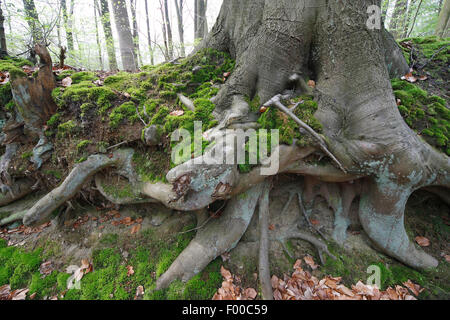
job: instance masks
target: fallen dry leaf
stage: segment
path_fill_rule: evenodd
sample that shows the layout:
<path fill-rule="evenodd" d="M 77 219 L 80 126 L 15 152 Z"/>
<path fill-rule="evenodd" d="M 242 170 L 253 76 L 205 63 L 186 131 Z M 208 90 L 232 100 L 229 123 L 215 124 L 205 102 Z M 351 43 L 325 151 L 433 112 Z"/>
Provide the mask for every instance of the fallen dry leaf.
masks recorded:
<path fill-rule="evenodd" d="M 445 260 L 450 263 L 450 255 L 444 255 Z"/>
<path fill-rule="evenodd" d="M 318 268 L 318 265 L 315 264 L 314 259 L 310 256 L 308 255 L 304 257 L 304 261 L 314 270 Z"/>
<path fill-rule="evenodd" d="M 40 267 L 40 273 L 43 275 L 47 275 L 51 274 L 54 269 L 52 261 L 48 261 L 43 263 L 42 263 Z"/>
<path fill-rule="evenodd" d="M 131 230 L 131 234 L 135 234 L 139 232 L 141 228 L 141 224 L 137 224 L 133 226 L 132 226 Z"/>
<path fill-rule="evenodd" d="M 127 269 L 127 276 L 129 277 L 135 273 L 133 267 L 134 266 L 128 266 L 126 267 Z"/>
<path fill-rule="evenodd" d="M 430 244 L 430 240 L 425 237 L 419 236 L 418 235 L 415 239 L 415 240 L 419 246 L 424 247 L 428 247 Z"/>
<path fill-rule="evenodd" d="M 173 111 L 169 114 L 172 116 L 180 116 L 184 115 L 184 111 L 182 110 L 177 110 Z"/>
<path fill-rule="evenodd" d="M 315 88 L 316 86 L 316 84 L 314 80 L 309 80 L 307 85 L 312 88 Z"/>
<path fill-rule="evenodd" d="M 222 277 L 226 279 L 227 280 L 231 280 L 232 278 L 231 272 L 226 269 L 222 266 L 221 267 L 221 271 L 220 269 Z"/>

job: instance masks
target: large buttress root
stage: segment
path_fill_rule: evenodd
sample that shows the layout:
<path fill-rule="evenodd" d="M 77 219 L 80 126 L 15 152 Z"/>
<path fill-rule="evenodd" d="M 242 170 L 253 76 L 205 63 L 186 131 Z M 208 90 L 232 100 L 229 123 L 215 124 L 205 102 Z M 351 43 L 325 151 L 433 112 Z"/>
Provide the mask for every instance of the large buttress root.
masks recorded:
<path fill-rule="evenodd" d="M 107 167 L 114 166 L 122 166 L 127 162 L 131 161 L 133 150 L 117 150 L 111 158 L 105 155 L 95 155 L 91 156 L 84 162 L 76 166 L 60 186 L 50 192 L 34 205 L 26 214 L 23 220 L 24 224 L 27 226 L 44 222 L 53 211 L 76 195 L 83 185 L 90 178 L 96 173 Z"/>
<path fill-rule="evenodd" d="M 179 279 L 183 281 L 187 281 L 200 272 L 212 261 L 219 256 L 231 250 L 236 246 L 247 229 L 255 210 L 257 203 L 262 191 L 262 184 L 258 184 L 246 192 L 230 200 L 223 214 L 220 218 L 211 221 L 197 232 L 195 237 L 188 246 L 177 258 L 170 267 L 157 281 L 156 289 L 159 290 L 168 287 L 174 280 Z"/>
<path fill-rule="evenodd" d="M 423 251 L 416 248 L 406 233 L 404 225 L 404 208 L 409 197 L 412 192 L 411 189 L 400 186 L 396 186 L 395 190 L 385 186 L 370 179 L 366 179 L 365 191 L 362 196 L 360 202 L 359 218 L 364 229 L 373 242 L 383 251 L 387 254 L 399 260 L 412 267 L 419 269 L 423 269 L 433 267 L 437 267 L 438 261 Z"/>

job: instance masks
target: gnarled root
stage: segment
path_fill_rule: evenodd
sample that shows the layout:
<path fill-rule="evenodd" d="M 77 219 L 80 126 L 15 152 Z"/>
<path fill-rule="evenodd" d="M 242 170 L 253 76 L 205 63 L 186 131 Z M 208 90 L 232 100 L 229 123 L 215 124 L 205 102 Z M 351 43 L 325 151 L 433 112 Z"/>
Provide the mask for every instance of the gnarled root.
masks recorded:
<path fill-rule="evenodd" d="M 114 166 L 122 167 L 126 163 L 131 161 L 133 150 L 117 150 L 111 158 L 105 155 L 95 155 L 91 156 L 84 162 L 79 164 L 73 169 L 69 175 L 59 187 L 53 190 L 45 196 L 39 201 L 28 211 L 23 220 L 24 224 L 27 226 L 44 222 L 53 211 L 76 195 L 86 181 L 87 182 L 94 174 L 107 167 Z"/>
<path fill-rule="evenodd" d="M 32 188 L 34 184 L 35 184 L 33 180 L 26 178 L 15 181 L 6 193 L 2 194 L 0 194 L 0 206 L 4 206 L 9 204 L 22 198 L 29 194 L 34 190 Z"/>
<path fill-rule="evenodd" d="M 370 179 L 366 179 L 366 186 L 367 190 L 362 194 L 360 202 L 359 218 L 364 229 L 373 242 L 383 251 L 387 254 L 414 268 L 423 269 L 433 267 L 437 267 L 438 261 L 423 251 L 416 248 L 406 233 L 404 225 L 404 208 L 409 197 L 412 192 L 410 188 L 406 188 L 398 185 L 395 189 L 391 189 Z"/>
<path fill-rule="evenodd" d="M 204 227 L 198 231 L 196 236 L 182 253 L 177 258 L 170 267 L 157 281 L 156 289 L 159 290 L 167 287 L 176 279 L 187 281 L 200 272 L 213 260 L 219 256 L 229 251 L 235 247 L 247 229 L 262 191 L 261 183 L 241 195 L 230 200 L 223 214 L 220 218 L 211 221 Z"/>

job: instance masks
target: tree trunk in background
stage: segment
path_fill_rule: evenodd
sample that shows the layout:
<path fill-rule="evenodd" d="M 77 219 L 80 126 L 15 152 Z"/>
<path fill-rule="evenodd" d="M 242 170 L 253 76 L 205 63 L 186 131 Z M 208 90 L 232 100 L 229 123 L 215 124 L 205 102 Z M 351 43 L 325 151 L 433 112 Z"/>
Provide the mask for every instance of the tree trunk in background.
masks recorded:
<path fill-rule="evenodd" d="M 136 6 L 136 1 L 138 0 L 130 0 L 131 7 L 132 21 L 133 31 L 133 35 L 134 49 L 135 59 L 138 65 L 142 65 L 142 59 L 139 48 L 140 48 L 139 43 L 139 37 L 137 21 Z"/>
<path fill-rule="evenodd" d="M 137 70 L 136 61 L 134 54 L 134 44 L 130 26 L 126 3 L 124 0 L 112 0 L 112 4 L 117 32 L 119 37 L 119 43 L 123 68 L 125 70 L 133 72 Z"/>
<path fill-rule="evenodd" d="M 184 38 L 184 29 L 183 16 L 184 0 L 179 0 L 178 4 L 178 0 L 174 0 L 176 8 L 178 27 L 178 29 L 180 41 L 180 55 L 184 57 L 186 55 L 185 51 Z"/>
<path fill-rule="evenodd" d="M 105 36 L 108 56 L 109 64 L 110 71 L 114 71 L 118 69 L 113 37 L 111 25 L 111 18 L 109 10 L 108 1 L 106 0 L 99 0 L 100 2 L 101 16 L 101 20 Z"/>
<path fill-rule="evenodd" d="M 206 35 L 208 31 L 207 21 L 206 17 L 207 5 L 207 0 L 195 0 L 195 13 L 194 17 L 195 21 L 194 26 L 195 24 L 195 39 L 203 39 Z"/>
<path fill-rule="evenodd" d="M 75 1 L 71 0 L 71 6 L 69 9 L 68 5 L 67 0 L 62 0 L 61 3 L 63 13 L 64 25 L 66 33 L 67 44 L 69 51 L 73 51 L 74 49 L 73 31 L 72 29 L 73 22 L 72 14 L 73 16 L 74 6 L 74 2 Z"/>
<path fill-rule="evenodd" d="M 440 13 L 439 18 L 436 29 L 436 34 L 437 36 L 442 38 L 449 37 L 450 35 L 450 0 L 445 0 L 445 3 L 444 3 Z"/>
<path fill-rule="evenodd" d="M 403 29 L 403 25 L 404 19 L 407 9 L 407 5 L 408 1 L 406 0 L 397 0 L 395 4 L 395 6 L 392 18 L 390 23 L 389 30 L 393 35 L 396 39 L 400 37 L 402 33 Z"/>
<path fill-rule="evenodd" d="M 408 6 L 407 13 L 405 17 L 403 27 L 402 38 L 406 38 L 409 32 L 410 28 L 411 21 L 414 13 L 415 13 L 415 6 L 417 2 L 417 0 L 411 0 Z"/>
<path fill-rule="evenodd" d="M 98 50 L 99 60 L 100 66 L 100 70 L 103 70 L 103 64 L 102 51 L 100 37 L 99 32 L 99 28 L 98 24 L 97 15 L 101 16 L 100 15 L 100 10 L 99 12 L 98 2 L 95 0 L 94 1 L 94 15 L 95 23 L 96 35 L 96 39 Z"/>
<path fill-rule="evenodd" d="M 170 55 L 169 48 L 168 38 L 167 33 L 167 25 L 165 12 L 164 7 L 164 3 L 160 0 L 160 9 L 162 20 L 161 24 L 163 36 L 164 45 L 164 49 L 163 53 L 166 61 L 170 60 L 172 59 Z"/>
<path fill-rule="evenodd" d="M 384 23 L 386 20 L 387 12 L 389 8 L 390 0 L 384 0 L 382 3 L 382 17 Z"/>
<path fill-rule="evenodd" d="M 167 35 L 169 50 L 169 58 L 172 59 L 173 59 L 173 39 L 172 30 L 169 12 L 168 7 L 168 0 L 164 0 L 164 7 L 165 19 Z"/>
<path fill-rule="evenodd" d="M 3 57 L 7 55 L 7 48 L 5 31 L 4 26 L 4 20 L 3 12 L 1 6 L 1 0 L 0 3 L 0 57 Z"/>
<path fill-rule="evenodd" d="M 33 42 L 36 43 L 43 41 L 43 33 L 40 27 L 38 16 L 35 5 L 34 0 L 23 0 L 24 8 L 25 13 L 27 22 L 30 28 L 31 33 Z"/>
<path fill-rule="evenodd" d="M 151 36 L 149 19 L 148 4 L 148 0 L 145 0 L 146 19 L 147 29 L 147 36 L 149 51 L 150 56 L 151 60 L 151 65 L 154 65 L 154 52 L 153 52 Z"/>

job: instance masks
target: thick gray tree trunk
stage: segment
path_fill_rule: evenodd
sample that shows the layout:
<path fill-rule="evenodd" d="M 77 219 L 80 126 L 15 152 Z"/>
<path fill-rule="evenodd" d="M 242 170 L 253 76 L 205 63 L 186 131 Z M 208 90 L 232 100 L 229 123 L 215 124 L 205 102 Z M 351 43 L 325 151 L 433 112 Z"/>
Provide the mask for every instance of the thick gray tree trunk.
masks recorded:
<path fill-rule="evenodd" d="M 368 30 L 366 23 L 368 19 L 367 8 L 375 2 L 368 0 L 336 1 L 321 1 L 255 0 L 249 1 L 225 0 L 216 24 L 202 46 L 230 52 L 237 60 L 237 67 L 217 97 L 217 112 L 226 117 L 232 113 L 236 117 L 236 105 L 232 103 L 236 96 L 259 97 L 263 103 L 291 86 L 289 79 L 294 73 L 316 81 L 315 96 L 320 105 L 316 116 L 323 124 L 329 147 L 349 173 L 365 176 L 365 189 L 360 202 L 360 219 L 369 237 L 388 254 L 414 267 L 428 267 L 437 265 L 437 260 L 416 249 L 407 237 L 403 223 L 405 203 L 412 192 L 428 185 L 450 186 L 450 159 L 422 141 L 405 123 L 398 110 L 391 87 L 389 74 L 399 76 L 408 71 L 408 67 L 392 37 L 383 29 Z M 247 111 L 239 111 L 239 116 L 244 119 Z"/>
<path fill-rule="evenodd" d="M 134 52 L 134 46 L 133 37 L 131 32 L 128 14 L 125 0 L 112 0 L 112 3 L 117 32 L 119 36 L 119 43 L 123 68 L 124 70 L 133 71 L 137 71 L 137 66 L 135 57 Z"/>

